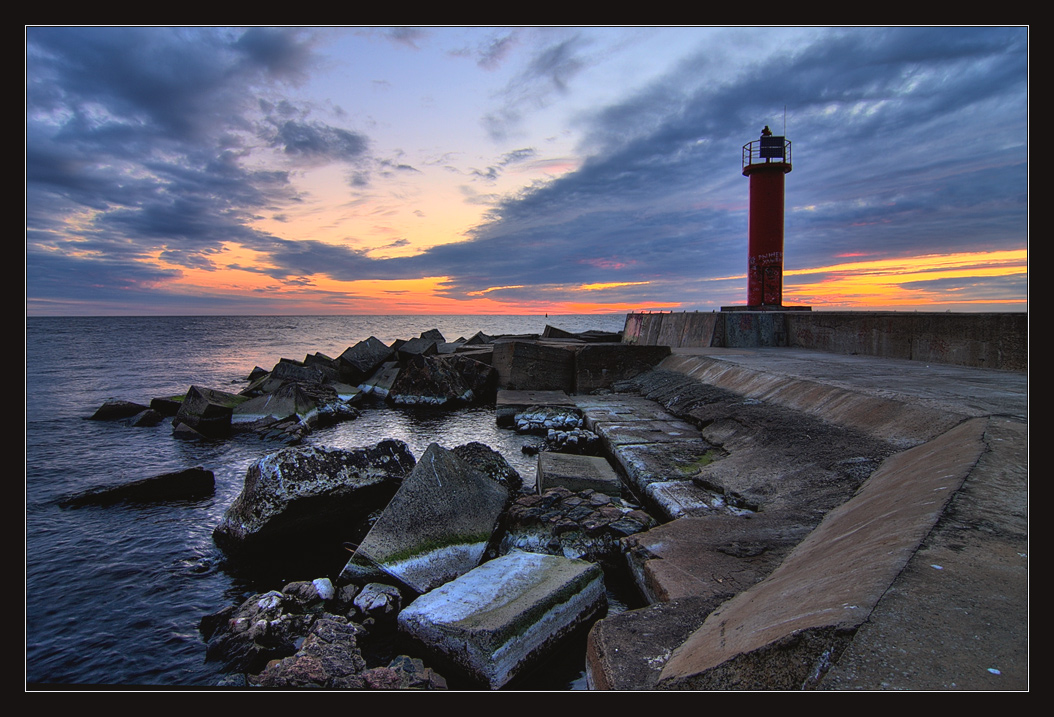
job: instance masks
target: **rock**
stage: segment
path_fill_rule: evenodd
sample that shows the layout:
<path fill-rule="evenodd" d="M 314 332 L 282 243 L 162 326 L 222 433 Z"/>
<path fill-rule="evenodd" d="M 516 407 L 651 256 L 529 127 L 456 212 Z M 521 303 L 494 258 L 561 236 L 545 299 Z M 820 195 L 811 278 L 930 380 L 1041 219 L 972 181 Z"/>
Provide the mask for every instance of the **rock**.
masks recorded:
<path fill-rule="evenodd" d="M 353 603 L 363 617 L 370 617 L 377 623 L 393 623 L 402 607 L 402 596 L 399 590 L 394 586 L 381 583 L 368 583 L 356 596 Z"/>
<path fill-rule="evenodd" d="M 417 599 L 399 614 L 399 630 L 472 679 L 497 690 L 557 648 L 563 638 L 598 614 L 605 604 L 603 573 L 597 565 L 553 556 L 517 552 L 491 561 Z"/>
<path fill-rule="evenodd" d="M 318 550 L 318 540 L 339 546 L 345 537 L 353 533 L 356 521 L 362 520 L 369 512 L 383 506 L 396 491 L 403 476 L 413 468 L 415 460 L 404 443 L 388 440 L 366 448 L 347 450 L 310 447 L 286 449 L 266 456 L 249 467 L 242 491 L 225 513 L 223 520 L 213 533 L 216 544 L 227 552 L 255 551 L 270 548 Z"/>
<path fill-rule="evenodd" d="M 367 667 L 358 644 L 358 637 L 365 632 L 362 627 L 337 616 L 326 614 L 314 621 L 306 637 L 294 655 L 270 662 L 257 678 L 250 679 L 250 683 L 259 687 L 282 688 L 303 688 L 362 689 L 367 686 L 362 674 Z"/>
<path fill-rule="evenodd" d="M 545 442 L 547 450 L 552 452 L 591 456 L 599 456 L 603 451 L 602 443 L 599 436 L 588 430 L 575 428 L 577 429 L 565 430 L 549 429 L 546 435 Z"/>
<path fill-rule="evenodd" d="M 508 499 L 508 491 L 460 459 L 456 454 L 433 443 L 428 448 L 356 551 L 355 558 L 368 560 L 402 583 L 419 593 L 424 593 L 474 568 L 480 561 Z"/>
<path fill-rule="evenodd" d="M 329 578 L 321 578 L 313 581 L 297 581 L 286 585 L 282 590 L 282 594 L 295 598 L 303 605 L 308 608 L 315 604 L 335 599 L 337 596 L 337 592 Z"/>
<path fill-rule="evenodd" d="M 387 667 L 380 667 L 367 670 L 362 674 L 368 689 L 396 689 L 443 690 L 447 689 L 446 680 L 432 669 L 425 666 L 422 660 L 404 655 L 399 655 L 392 660 Z"/>
<path fill-rule="evenodd" d="M 387 399 L 399 405 L 434 405 L 439 406 L 468 404 L 487 400 L 492 396 L 494 388 L 494 373 L 491 367 L 459 355 L 442 356 L 416 356 L 406 362 L 393 383 Z"/>
<path fill-rule="evenodd" d="M 580 428 L 583 424 L 580 410 L 572 406 L 540 406 L 535 408 L 525 409 L 516 413 L 513 420 L 516 430 L 521 433 L 534 433 L 544 435 L 553 429 L 566 431 Z"/>
<path fill-rule="evenodd" d="M 511 493 L 519 492 L 523 486 L 522 478 L 519 474 L 505 459 L 501 454 L 488 446 L 476 441 L 453 448 L 454 453 L 460 458 L 503 486 Z"/>
<path fill-rule="evenodd" d="M 252 423 L 268 418 L 279 420 L 295 416 L 302 422 L 307 422 L 315 417 L 318 409 L 318 403 L 312 396 L 308 395 L 300 385 L 292 381 L 280 385 L 273 393 L 266 393 L 241 403 L 233 409 L 231 421 L 233 425 Z"/>
<path fill-rule="evenodd" d="M 174 427 L 184 424 L 209 438 L 224 437 L 229 433 L 233 408 L 249 399 L 245 397 L 193 385 L 188 391 L 174 419 Z"/>
<path fill-rule="evenodd" d="M 177 500 L 193 500 L 211 496 L 214 492 L 214 472 L 199 467 L 164 474 L 119 485 L 96 487 L 66 498 L 59 502 L 62 507 L 74 507 L 88 505 L 110 505 L 120 502 L 139 502 L 144 503 Z"/>
<path fill-rule="evenodd" d="M 152 408 L 148 408 L 135 416 L 130 421 L 130 425 L 137 427 L 153 427 L 159 425 L 165 417 L 160 413 Z"/>
<path fill-rule="evenodd" d="M 440 343 L 445 343 L 446 341 L 442 333 L 437 329 L 433 328 L 420 334 L 421 339 L 431 340 Z"/>
<path fill-rule="evenodd" d="M 587 489 L 577 493 L 561 487 L 547 489 L 541 495 L 520 495 L 508 510 L 506 530 L 500 545 L 501 553 L 509 553 L 515 550 L 558 555 L 569 558 L 614 564 L 622 560 L 621 538 L 654 527 L 657 523 L 645 513 L 618 498 Z"/>
<path fill-rule="evenodd" d="M 90 418 L 90 420 L 100 420 L 105 421 L 118 420 L 126 418 L 130 418 L 146 410 L 149 407 L 133 402 L 115 399 L 108 399 Z"/>
<path fill-rule="evenodd" d="M 347 349 L 338 357 L 337 362 L 344 380 L 354 385 L 358 384 L 371 375 L 383 364 L 391 359 L 394 354 L 393 350 L 386 346 L 376 337 L 372 336 Z"/>
<path fill-rule="evenodd" d="M 269 661 L 292 655 L 297 651 L 296 643 L 306 635 L 315 619 L 314 615 L 297 613 L 295 599 L 276 591 L 251 596 L 237 608 L 229 608 L 202 619 L 199 628 L 207 642 L 206 659 L 222 662 L 226 671 L 252 673 L 260 672 Z"/>

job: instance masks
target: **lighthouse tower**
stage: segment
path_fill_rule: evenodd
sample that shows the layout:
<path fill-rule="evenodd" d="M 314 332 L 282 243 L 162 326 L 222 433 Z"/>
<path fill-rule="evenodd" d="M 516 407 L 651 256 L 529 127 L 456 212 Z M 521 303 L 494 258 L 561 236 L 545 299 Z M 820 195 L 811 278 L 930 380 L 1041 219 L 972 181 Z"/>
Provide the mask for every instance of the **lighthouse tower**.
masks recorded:
<path fill-rule="evenodd" d="M 748 260 L 747 281 L 747 310 L 784 310 L 782 293 L 784 253 L 784 193 L 785 175 L 791 171 L 791 142 L 782 136 L 774 136 L 766 125 L 759 139 L 745 144 L 742 151 L 742 173 L 750 179 Z"/>

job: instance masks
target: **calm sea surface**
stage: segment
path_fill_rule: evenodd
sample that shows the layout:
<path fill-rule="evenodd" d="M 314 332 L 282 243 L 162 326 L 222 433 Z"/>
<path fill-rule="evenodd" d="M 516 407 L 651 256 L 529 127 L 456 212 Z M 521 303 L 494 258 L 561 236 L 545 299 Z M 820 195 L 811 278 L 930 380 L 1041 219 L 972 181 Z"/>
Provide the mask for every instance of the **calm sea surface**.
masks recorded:
<path fill-rule="evenodd" d="M 204 645 L 196 627 L 200 618 L 259 590 L 280 589 L 281 585 L 255 585 L 227 573 L 210 534 L 240 489 L 249 463 L 281 447 L 244 436 L 213 444 L 172 439 L 170 418 L 155 428 L 133 428 L 120 423 L 85 421 L 108 397 L 148 403 L 153 397 L 185 393 L 191 384 L 237 392 L 255 364 L 268 369 L 282 357 L 300 359 L 316 350 L 332 357 L 372 334 L 386 343 L 437 327 L 449 341 L 476 333 L 541 333 L 546 323 L 571 331 L 623 329 L 624 314 L 580 316 L 456 316 L 28 318 L 26 326 L 26 677 L 28 684 L 211 686 L 220 678 L 214 663 L 204 663 Z M 311 434 L 313 444 L 340 447 L 368 445 L 388 437 L 404 440 L 418 458 L 431 441 L 450 447 L 477 439 L 500 451 L 530 482 L 534 461 L 523 458 L 517 434 L 496 427 L 492 409 L 469 409 L 453 412 L 420 412 L 379 407 L 365 409 L 360 419 Z M 216 494 L 208 500 L 147 506 L 59 509 L 57 499 L 92 486 L 129 481 L 199 465 L 216 473 Z M 283 580 L 315 579 L 321 574 L 281 576 Z"/>

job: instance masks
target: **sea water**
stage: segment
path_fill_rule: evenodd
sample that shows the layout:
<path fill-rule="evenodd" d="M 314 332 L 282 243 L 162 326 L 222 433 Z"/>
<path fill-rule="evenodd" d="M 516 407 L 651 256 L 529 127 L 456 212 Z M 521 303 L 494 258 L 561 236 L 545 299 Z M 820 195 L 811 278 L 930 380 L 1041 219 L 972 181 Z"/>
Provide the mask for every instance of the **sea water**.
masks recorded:
<path fill-rule="evenodd" d="M 86 419 L 110 397 L 148 404 L 153 397 L 184 394 L 191 384 L 235 392 L 246 386 L 245 378 L 255 365 L 268 369 L 282 357 L 298 359 L 318 351 L 335 358 L 349 346 L 372 335 L 387 343 L 437 327 L 449 341 L 474 334 L 541 333 L 547 323 L 569 331 L 622 330 L 625 315 L 571 316 L 138 317 L 32 317 L 26 321 L 26 465 L 25 470 L 26 680 L 35 684 L 97 685 L 212 686 L 221 678 L 217 664 L 204 662 L 205 647 L 197 628 L 199 619 L 256 592 L 281 588 L 281 584 L 256 584 L 229 571 L 210 534 L 240 490 L 249 464 L 280 447 L 248 435 L 209 442 L 173 439 L 171 418 L 150 429 Z M 497 449 L 531 482 L 535 463 L 521 454 L 522 437 L 496 426 L 492 408 L 473 408 L 451 411 L 365 408 L 360 418 L 311 434 L 310 443 L 343 448 L 373 444 L 388 437 L 405 441 L 416 457 L 433 441 L 449 447 L 477 440 Z M 215 472 L 216 495 L 200 501 L 62 509 L 58 499 L 93 486 L 125 482 L 196 466 Z M 282 582 L 335 576 L 341 566 L 334 566 L 330 574 L 277 575 Z"/>

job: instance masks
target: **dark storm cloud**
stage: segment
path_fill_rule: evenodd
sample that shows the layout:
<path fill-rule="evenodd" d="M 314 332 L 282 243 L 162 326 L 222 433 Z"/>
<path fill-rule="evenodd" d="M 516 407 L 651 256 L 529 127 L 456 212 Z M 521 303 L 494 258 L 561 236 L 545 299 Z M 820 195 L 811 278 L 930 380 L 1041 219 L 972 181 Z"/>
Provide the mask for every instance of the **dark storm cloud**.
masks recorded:
<path fill-rule="evenodd" d="M 367 151 L 368 141 L 363 135 L 316 122 L 299 122 L 291 120 L 283 123 L 277 130 L 272 146 L 279 147 L 288 155 L 301 156 L 314 160 L 319 159 L 330 161 L 354 161 L 362 158 Z"/>
<path fill-rule="evenodd" d="M 1016 29 L 842 30 L 717 82 L 706 76 L 706 55 L 696 58 L 700 76 L 685 88 L 663 81 L 596 115 L 588 145 L 598 149 L 578 170 L 498 203 L 489 221 L 475 228 L 469 241 L 438 246 L 416 256 L 371 260 L 366 252 L 306 242 L 280 244 L 271 251 L 275 278 L 320 272 L 343 280 L 450 276 L 442 292 L 460 298 L 496 287 L 519 287 L 486 292 L 496 299 L 616 299 L 654 306 L 676 303 L 705 307 L 735 299 L 743 284 L 725 278 L 745 271 L 748 181 L 740 175 L 740 145 L 757 137 L 762 124 L 777 122 L 786 101 L 793 132 L 795 169 L 788 179 L 787 267 L 824 265 L 840 255 L 896 255 L 1018 247 L 1024 242 L 1027 205 L 1025 137 L 1026 62 L 1024 33 Z M 573 291 L 576 285 L 628 281 L 636 284 L 603 292 Z"/>
<path fill-rule="evenodd" d="M 236 242 L 263 253 L 271 267 L 259 270 L 285 282 L 325 275 L 341 280 L 452 277 L 442 290 L 453 298 L 504 286 L 485 295 L 500 299 L 624 300 L 655 307 L 677 302 L 704 307 L 739 298 L 740 287 L 724 278 L 745 272 L 748 180 L 740 175 L 740 150 L 766 123 L 779 133 L 785 106 L 795 168 L 787 180 L 787 268 L 832 264 L 840 256 L 890 256 L 1023 247 L 1027 230 L 1027 30 L 1017 28 L 917 28 L 817 31 L 809 42 L 728 75 L 713 59 L 722 48 L 707 47 L 669 75 L 587 118 L 586 158 L 580 169 L 501 201 L 468 193 L 492 206 L 491 215 L 464 242 L 441 245 L 413 257 L 371 258 L 368 251 L 260 234 L 248 225 L 255 215 L 278 212 L 298 199 L 286 172 L 252 170 L 247 160 L 262 141 L 292 162 L 334 161 L 350 164 L 349 186 L 368 185 L 370 168 L 409 170 L 411 165 L 370 160 L 368 138 L 312 118 L 307 108 L 260 98 L 283 83 L 299 81 L 311 67 L 311 37 L 291 30 L 258 31 L 30 28 L 27 32 L 27 288 L 31 295 L 73 297 L 90 290 L 117 297 L 178 275 L 134 260 L 159 254 L 178 266 L 207 268 L 225 242 Z M 501 95 L 501 106 L 485 119 L 494 136 L 515 131 L 526 109 L 543 106 L 568 88 L 587 63 L 583 38 L 566 36 L 540 49 Z M 493 178 L 533 150 L 522 149 L 477 172 Z M 610 282 L 650 282 L 601 292 L 573 291 L 576 285 Z M 410 46 L 421 37 L 417 30 L 401 29 L 389 39 Z M 990 280 L 985 284 L 1004 288 L 1021 280 Z M 78 220 L 76 236 L 70 235 L 66 221 Z"/>
<path fill-rule="evenodd" d="M 775 124 L 787 103 L 795 169 L 787 181 L 788 267 L 830 262 L 833 253 L 879 250 L 888 255 L 1020 247 L 1025 240 L 1027 208 L 1026 101 L 1026 36 L 1023 30 L 964 28 L 838 31 L 827 34 L 810 45 L 744 70 L 737 78 L 711 83 L 705 74 L 706 56 L 696 58 L 701 71 L 695 85 L 679 92 L 664 81 L 597 115 L 589 144 L 599 149 L 578 171 L 498 205 L 492 221 L 475 229 L 473 242 L 434 248 L 421 258 L 439 266 L 435 273 L 455 276 L 447 290 L 454 295 L 493 286 L 601 281 L 653 281 L 656 293 L 685 279 L 703 279 L 744 272 L 748 182 L 739 173 L 740 144 L 756 138 L 762 124 Z M 579 259 L 612 253 L 635 257 L 637 263 L 606 273 L 583 271 Z M 470 259 L 473 271 L 453 267 Z"/>
<path fill-rule="evenodd" d="M 248 227 L 259 212 L 275 211 L 299 200 L 286 172 L 256 169 L 247 161 L 263 141 L 296 163 L 357 162 L 365 157 L 369 141 L 363 135 L 308 118 L 309 111 L 284 100 L 267 100 L 280 87 L 303 80 L 314 64 L 312 36 L 299 30 L 254 28 L 249 30 L 138 28 L 28 28 L 26 37 L 27 69 L 26 181 L 27 213 L 27 292 L 98 291 L 100 278 L 128 277 L 127 289 L 174 276 L 179 272 L 152 270 L 133 261 L 154 256 L 178 266 L 208 269 L 225 242 L 236 242 L 262 251 L 273 246 L 275 240 Z M 59 252 L 67 254 L 62 262 L 50 259 Z M 68 269 L 83 264 L 81 275 Z"/>

